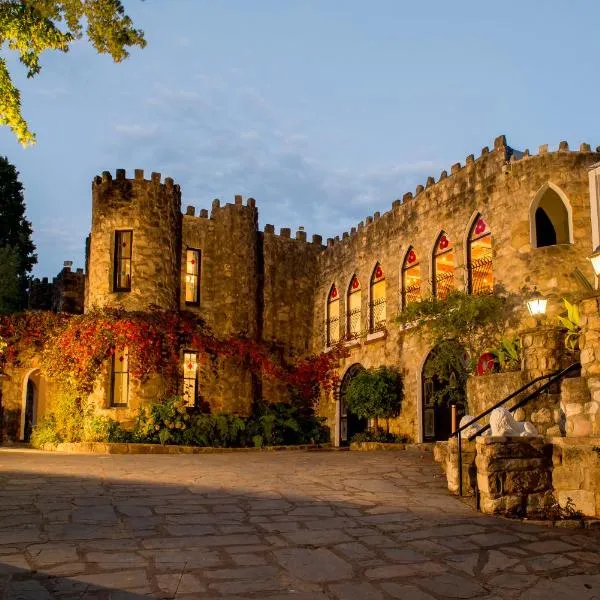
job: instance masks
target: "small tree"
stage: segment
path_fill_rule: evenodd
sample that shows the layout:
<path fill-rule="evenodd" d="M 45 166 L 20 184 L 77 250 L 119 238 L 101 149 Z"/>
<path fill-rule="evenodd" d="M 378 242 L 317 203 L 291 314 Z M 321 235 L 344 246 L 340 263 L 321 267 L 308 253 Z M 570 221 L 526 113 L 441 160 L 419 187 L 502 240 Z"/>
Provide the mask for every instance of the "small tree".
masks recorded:
<path fill-rule="evenodd" d="M 350 381 L 346 394 L 346 399 L 349 410 L 360 418 L 375 419 L 375 428 L 378 428 L 378 418 L 385 418 L 388 431 L 390 426 L 386 419 L 399 415 L 403 394 L 402 383 L 398 373 L 391 368 L 382 366 L 377 369 L 365 370 L 361 371 Z"/>
<path fill-rule="evenodd" d="M 7 158 L 0 156 L 0 288 L 0 312 L 12 312 L 18 310 L 26 305 L 26 292 L 28 285 L 28 276 L 37 260 L 33 243 L 31 223 L 25 218 L 25 205 L 22 185 L 18 178 L 19 174 L 14 165 L 9 162 Z"/>

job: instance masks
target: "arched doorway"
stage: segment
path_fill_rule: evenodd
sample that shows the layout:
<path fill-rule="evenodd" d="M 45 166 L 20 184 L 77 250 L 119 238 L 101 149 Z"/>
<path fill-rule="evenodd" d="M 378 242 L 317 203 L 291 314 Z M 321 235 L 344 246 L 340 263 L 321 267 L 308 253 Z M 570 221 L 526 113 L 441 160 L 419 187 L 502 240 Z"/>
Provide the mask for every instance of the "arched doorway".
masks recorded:
<path fill-rule="evenodd" d="M 457 423 L 466 413 L 465 372 L 460 366 L 464 358 L 464 352 L 461 347 L 450 342 L 432 349 L 423 365 L 422 376 L 422 406 L 423 442 L 446 441 L 452 432 L 451 407 L 454 403 L 457 408 Z"/>
<path fill-rule="evenodd" d="M 24 426 L 23 441 L 28 442 L 30 441 L 31 434 L 34 424 L 35 426 L 37 391 L 36 386 L 30 376 L 27 381 L 24 420 Z"/>
<path fill-rule="evenodd" d="M 359 417 L 350 412 L 347 405 L 346 394 L 350 381 L 365 368 L 357 362 L 349 367 L 343 377 L 340 385 L 339 394 L 339 403 L 340 401 L 339 419 L 340 445 L 347 445 L 353 436 L 366 430 L 368 425 L 367 420 Z"/>
<path fill-rule="evenodd" d="M 23 379 L 20 432 L 20 439 L 25 442 L 29 442 L 31 436 L 32 430 L 36 423 L 39 415 L 39 396 L 41 379 L 39 369 L 35 368 L 28 372 Z"/>

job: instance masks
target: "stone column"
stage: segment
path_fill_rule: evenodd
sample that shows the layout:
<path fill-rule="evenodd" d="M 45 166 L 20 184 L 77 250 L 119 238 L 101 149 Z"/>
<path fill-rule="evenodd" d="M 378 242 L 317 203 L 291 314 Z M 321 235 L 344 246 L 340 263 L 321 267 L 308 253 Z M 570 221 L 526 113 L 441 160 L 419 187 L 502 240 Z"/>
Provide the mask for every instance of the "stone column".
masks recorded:
<path fill-rule="evenodd" d="M 574 426 L 571 432 L 567 427 L 567 436 L 572 437 L 590 437 L 600 436 L 600 296 L 596 296 L 583 300 L 580 305 L 581 324 L 582 332 L 579 342 L 580 352 L 580 360 L 582 367 L 582 376 L 586 380 L 589 391 L 589 398 L 582 394 L 581 401 L 571 408 L 572 415 L 567 413 L 567 420 L 572 417 Z"/>
<path fill-rule="evenodd" d="M 522 349 L 522 369 L 526 374 L 528 380 L 532 379 L 539 376 L 548 374 L 557 370 L 561 367 L 561 357 L 564 353 L 564 329 L 545 325 L 541 325 L 535 328 L 522 331 L 520 334 Z"/>
<path fill-rule="evenodd" d="M 521 437 L 489 437 L 481 436 L 476 439 L 476 452 L 477 482 L 480 495 L 480 508 L 483 513 L 519 516 L 534 515 L 551 501 L 552 485 L 552 444 L 546 442 L 543 438 Z"/>

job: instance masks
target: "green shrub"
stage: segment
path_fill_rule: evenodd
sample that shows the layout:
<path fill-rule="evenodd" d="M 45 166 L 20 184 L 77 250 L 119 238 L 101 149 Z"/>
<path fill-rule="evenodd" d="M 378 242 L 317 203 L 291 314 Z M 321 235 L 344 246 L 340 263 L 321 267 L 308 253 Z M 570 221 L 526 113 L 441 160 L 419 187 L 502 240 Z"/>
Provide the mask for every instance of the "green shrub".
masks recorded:
<path fill-rule="evenodd" d="M 369 419 L 389 418 L 399 415 L 403 394 L 402 383 L 398 373 L 389 367 L 381 367 L 377 369 L 364 370 L 356 374 L 349 383 L 346 394 L 346 400 L 350 411 L 359 417 Z"/>
<path fill-rule="evenodd" d="M 48 416 L 37 423 L 34 427 L 31 434 L 30 441 L 31 445 L 35 448 L 40 448 L 46 444 L 55 445 L 63 441 L 58 435 L 57 432 L 56 422 L 53 416 Z"/>
<path fill-rule="evenodd" d="M 315 416 L 311 411 L 303 412 L 296 406 L 283 403 L 277 403 L 259 408 L 253 416 L 249 418 L 246 424 L 246 445 L 253 445 L 259 447 L 269 445 L 292 445 L 316 443 L 314 444 L 325 443 L 329 441 L 329 429 L 324 425 L 325 419 Z"/>

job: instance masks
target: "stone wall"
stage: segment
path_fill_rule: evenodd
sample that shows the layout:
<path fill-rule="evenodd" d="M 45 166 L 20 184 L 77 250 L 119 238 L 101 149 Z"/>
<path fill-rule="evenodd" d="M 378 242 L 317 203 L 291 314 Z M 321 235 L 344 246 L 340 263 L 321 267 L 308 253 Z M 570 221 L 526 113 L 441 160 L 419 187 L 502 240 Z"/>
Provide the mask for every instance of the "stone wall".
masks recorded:
<path fill-rule="evenodd" d="M 124 170 L 118 169 L 114 181 L 109 171 L 95 178 L 92 185 L 92 224 L 89 244 L 87 309 L 93 306 L 120 306 L 128 310 L 143 310 L 153 305 L 174 310 L 179 304 L 179 250 L 181 243 L 181 194 L 178 186 L 168 176 L 162 184 L 160 174 L 153 173 L 150 180 L 145 180 L 143 170 L 135 170 L 135 179 L 127 179 Z M 113 292 L 115 230 L 133 230 L 131 273 L 131 292 Z"/>
<path fill-rule="evenodd" d="M 458 443 L 457 438 L 452 438 L 445 442 L 436 442 L 434 449 L 434 458 L 440 465 L 444 471 L 447 479 L 448 490 L 453 494 L 458 495 L 460 492 L 460 485 L 458 474 L 459 471 L 458 466 L 459 462 L 458 455 Z M 476 494 L 477 486 L 477 471 L 475 463 L 476 455 L 476 441 L 469 441 L 463 438 L 462 443 L 462 496 L 472 496 Z"/>
<path fill-rule="evenodd" d="M 575 509 L 581 511 L 584 515 L 600 517 L 600 437 L 583 439 L 559 438 L 552 438 L 553 450 L 553 480 L 554 494 L 561 506 L 565 506 L 569 497 L 575 505 Z"/>
<path fill-rule="evenodd" d="M 489 225 L 492 233 L 494 280 L 508 290 L 517 293 L 525 286 L 531 289 L 534 285 L 545 295 L 550 297 L 548 321 L 552 321 L 561 309 L 558 300 L 566 293 L 578 290 L 573 271 L 576 266 L 589 277 L 593 275 L 587 258 L 591 247 L 591 230 L 587 167 L 600 159 L 600 154 L 590 152 L 589 146 L 583 145 L 580 152 L 571 152 L 563 142 L 557 152 L 549 152 L 545 145 L 535 157 L 525 153 L 520 160 L 501 135 L 495 142 L 493 150 L 483 149 L 480 158 L 468 157 L 465 165 L 453 165 L 450 175 L 443 171 L 437 182 L 431 178 L 413 194 L 407 194 L 382 216 L 377 212 L 338 238 L 328 240 L 327 249 L 318 256 L 319 283 L 315 295 L 312 351 L 319 352 L 325 348 L 324 328 L 327 297 L 333 283 L 340 292 L 341 314 L 346 314 L 346 295 L 353 275 L 358 276 L 362 289 L 362 336 L 350 346 L 351 355 L 339 368 L 340 377 L 351 364 L 359 363 L 366 367 L 385 365 L 396 366 L 404 377 L 405 399 L 400 417 L 393 422 L 393 430 L 410 436 L 418 442 L 421 438 L 421 368 L 431 348 L 419 330 L 416 335 L 410 328 L 402 331 L 393 321 L 400 308 L 401 268 L 406 252 L 412 247 L 420 260 L 423 298 L 430 294 L 432 250 L 442 229 L 454 245 L 455 287 L 464 290 L 466 285 L 466 239 L 473 221 L 479 213 Z M 573 243 L 537 248 L 531 246 L 530 213 L 532 204 L 550 182 L 564 192 L 572 210 Z M 387 329 L 383 337 L 370 336 L 368 330 L 370 278 L 377 263 L 381 265 L 386 278 Z M 331 419 L 336 415 L 334 399 L 321 405 L 322 414 Z M 529 324 L 523 295 L 523 325 Z M 342 335 L 347 329 L 342 319 Z"/>
<path fill-rule="evenodd" d="M 501 514 L 519 516 L 533 514 L 551 502 L 552 494 L 552 445 L 542 438 L 525 438 L 493 437 L 477 437 L 476 450 L 477 485 L 480 493 L 480 510 L 488 514 Z"/>

